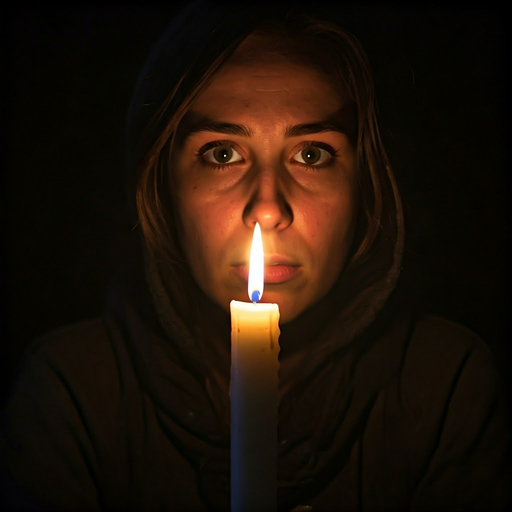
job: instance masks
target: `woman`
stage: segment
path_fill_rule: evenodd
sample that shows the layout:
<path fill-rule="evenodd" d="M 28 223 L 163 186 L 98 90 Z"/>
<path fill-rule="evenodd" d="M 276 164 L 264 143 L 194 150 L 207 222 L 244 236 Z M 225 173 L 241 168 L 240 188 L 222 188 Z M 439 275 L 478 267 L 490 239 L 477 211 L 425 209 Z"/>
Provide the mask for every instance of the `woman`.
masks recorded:
<path fill-rule="evenodd" d="M 235 9 L 217 4 L 196 4 L 182 12 L 162 37 L 144 68 L 130 108 L 128 128 L 129 195 L 140 233 L 141 249 L 112 282 L 103 317 L 55 331 L 33 345 L 5 414 L 1 445 L 5 463 L 7 504 L 12 507 L 59 510 L 229 510 L 230 423 L 229 418 L 230 329 L 229 302 L 234 299 L 246 301 L 248 249 L 256 222 L 261 225 L 266 257 L 264 302 L 277 302 L 281 312 L 279 414 L 278 506 L 285 512 L 304 505 L 316 510 L 506 510 L 510 480 L 507 410 L 492 356 L 481 340 L 463 327 L 418 311 L 398 284 L 404 239 L 404 223 L 400 196 L 378 132 L 371 77 L 366 58 L 357 41 L 328 15 L 302 13 L 301 9 Z"/>

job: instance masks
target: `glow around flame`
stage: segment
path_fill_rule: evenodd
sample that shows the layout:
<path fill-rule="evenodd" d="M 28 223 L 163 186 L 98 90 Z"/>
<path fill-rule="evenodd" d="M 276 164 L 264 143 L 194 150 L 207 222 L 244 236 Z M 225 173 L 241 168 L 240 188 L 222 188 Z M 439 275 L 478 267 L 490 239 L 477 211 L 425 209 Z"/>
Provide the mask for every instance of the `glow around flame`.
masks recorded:
<path fill-rule="evenodd" d="M 248 290 L 249 299 L 253 302 L 259 302 L 263 293 L 264 283 L 264 255 L 260 224 L 256 223 L 253 234 L 250 256 L 249 265 Z"/>

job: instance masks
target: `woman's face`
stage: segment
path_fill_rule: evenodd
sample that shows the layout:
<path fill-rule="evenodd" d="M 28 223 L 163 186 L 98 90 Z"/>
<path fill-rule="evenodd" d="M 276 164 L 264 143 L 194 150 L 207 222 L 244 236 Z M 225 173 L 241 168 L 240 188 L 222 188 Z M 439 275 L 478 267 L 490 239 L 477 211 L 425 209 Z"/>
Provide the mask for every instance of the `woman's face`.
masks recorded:
<path fill-rule="evenodd" d="M 181 226 L 181 243 L 195 280 L 210 298 L 228 311 L 230 300 L 249 301 L 247 287 L 249 254 L 254 227 L 257 221 L 261 226 L 265 259 L 265 284 L 261 302 L 278 303 L 282 323 L 288 322 L 319 300 L 331 289 L 345 264 L 353 239 L 359 203 L 355 150 L 352 142 L 355 125 L 353 109 L 342 90 L 319 69 L 278 53 L 264 45 L 256 51 L 249 43 L 250 53 L 243 44 L 194 103 L 180 125 L 171 163 Z"/>

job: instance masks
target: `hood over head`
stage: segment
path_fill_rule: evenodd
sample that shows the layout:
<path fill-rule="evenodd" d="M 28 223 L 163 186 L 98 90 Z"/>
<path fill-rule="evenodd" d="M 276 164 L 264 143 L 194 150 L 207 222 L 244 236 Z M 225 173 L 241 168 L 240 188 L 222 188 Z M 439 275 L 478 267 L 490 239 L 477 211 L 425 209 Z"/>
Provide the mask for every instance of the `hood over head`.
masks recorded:
<path fill-rule="evenodd" d="M 124 302 L 115 306 L 130 310 L 130 321 L 115 312 L 111 315 L 117 332 L 129 333 L 140 375 L 173 434 L 179 436 L 201 471 L 202 488 L 212 506 L 223 508 L 218 479 L 229 474 L 229 406 L 230 330 L 229 314 L 207 298 L 194 281 L 180 247 L 174 209 L 169 192 L 169 160 L 174 135 L 184 114 L 215 73 L 249 34 L 259 27 L 277 26 L 283 33 L 307 37 L 333 50 L 338 58 L 345 85 L 357 109 L 358 127 L 356 144 L 361 202 L 354 244 L 349 260 L 331 291 L 297 318 L 280 328 L 280 435 L 290 440 L 280 455 L 280 481 L 285 482 L 284 489 L 307 493 L 336 450 L 325 451 L 325 442 L 332 439 L 350 401 L 351 367 L 368 347 L 364 335 L 384 307 L 395 287 L 399 276 L 403 249 L 404 223 L 400 197 L 378 130 L 372 80 L 364 51 L 350 34 L 330 24 L 342 14 L 328 4 L 323 10 L 314 5 L 310 12 L 281 3 L 277 6 L 257 3 L 242 7 L 237 3 L 200 1 L 189 4 L 175 17 L 150 54 L 139 77 L 128 112 L 126 139 L 127 143 L 128 193 L 131 210 L 138 224 L 145 268 L 147 296 L 158 324 L 153 337 L 148 336 L 146 319 L 137 320 L 130 300 L 141 303 L 145 296 L 124 285 L 112 289 Z M 169 401 L 177 388 L 187 390 L 187 398 L 203 411 L 203 426 L 185 435 L 182 430 L 184 411 L 183 400 Z M 307 409 L 318 400 L 319 393 L 323 394 L 328 414 L 318 418 Z M 219 433 L 214 442 L 210 434 L 213 428 Z M 205 452 L 212 463 L 205 466 Z M 149 310 L 146 302 L 141 309 Z"/>
<path fill-rule="evenodd" d="M 341 78 L 357 111 L 357 135 L 358 177 L 362 202 L 359 223 L 349 265 L 344 273 L 356 277 L 363 261 L 375 261 L 371 254 L 378 253 L 380 265 L 398 271 L 403 243 L 403 220 L 399 194 L 378 131 L 372 79 L 364 51 L 346 29 L 340 33 L 329 24 L 342 14 L 330 5 L 322 7 L 316 5 L 311 12 L 288 2 L 275 6 L 262 3 L 246 4 L 242 7 L 234 2 L 197 1 L 187 5 L 172 21 L 152 50 L 139 77 L 129 108 L 126 133 L 128 174 L 128 196 L 132 212 L 140 228 L 148 266 L 155 272 L 173 305 L 180 304 L 181 309 L 175 318 L 177 322 L 190 317 L 191 309 L 195 309 L 195 300 L 180 291 L 196 287 L 181 249 L 174 202 L 170 192 L 173 177 L 169 165 L 173 142 L 182 118 L 219 69 L 248 35 L 260 28 L 278 27 L 284 37 L 299 37 L 324 47 L 338 59 Z"/>

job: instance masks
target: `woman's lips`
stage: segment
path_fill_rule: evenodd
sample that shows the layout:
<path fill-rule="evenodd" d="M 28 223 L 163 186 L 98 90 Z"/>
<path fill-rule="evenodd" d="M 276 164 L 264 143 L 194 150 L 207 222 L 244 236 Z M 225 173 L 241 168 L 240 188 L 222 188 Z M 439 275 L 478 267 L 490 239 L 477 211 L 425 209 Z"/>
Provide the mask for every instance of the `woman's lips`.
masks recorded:
<path fill-rule="evenodd" d="M 265 266 L 264 277 L 264 284 L 276 284 L 285 282 L 289 280 L 295 276 L 300 272 L 301 267 L 297 266 L 288 265 L 282 264 L 275 265 Z"/>
<path fill-rule="evenodd" d="M 266 265 L 264 272 L 264 284 L 276 284 L 283 283 L 293 278 L 301 272 L 301 267 L 297 265 L 283 264 L 274 264 L 270 265 Z M 232 267 L 236 274 L 240 276 L 244 281 L 248 282 L 249 267 L 244 265 L 238 265 Z"/>

